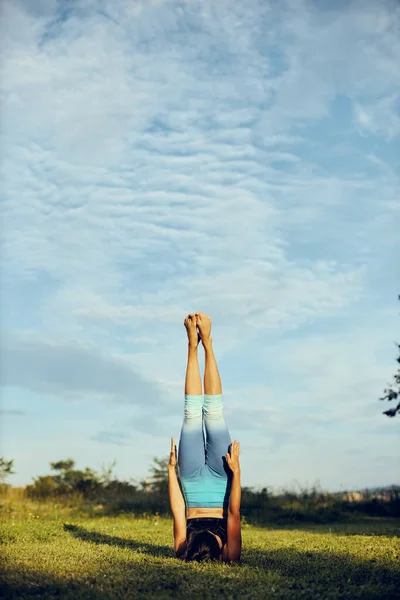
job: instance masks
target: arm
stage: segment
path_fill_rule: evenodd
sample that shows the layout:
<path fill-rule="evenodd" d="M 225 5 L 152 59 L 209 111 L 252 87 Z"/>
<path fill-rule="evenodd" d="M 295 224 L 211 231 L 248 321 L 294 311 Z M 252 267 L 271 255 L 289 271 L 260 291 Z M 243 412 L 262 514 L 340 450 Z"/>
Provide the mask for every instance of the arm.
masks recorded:
<path fill-rule="evenodd" d="M 168 467 L 168 487 L 170 504 L 173 517 L 174 539 L 174 548 L 176 553 L 180 546 L 186 539 L 186 510 L 185 503 L 179 484 L 175 468 L 176 462 L 176 448 L 172 437 L 170 459 Z"/>
<path fill-rule="evenodd" d="M 231 447 L 231 455 L 227 454 L 226 456 L 228 464 L 233 473 L 227 521 L 227 532 L 226 559 L 232 562 L 236 562 L 240 560 L 242 543 L 241 534 L 241 520 L 240 515 L 241 493 L 240 468 L 239 461 L 240 447 L 238 442 L 234 441 Z"/>
<path fill-rule="evenodd" d="M 229 503 L 228 514 L 240 516 L 241 493 L 240 468 L 233 472 L 232 485 L 230 495 L 230 499 Z"/>

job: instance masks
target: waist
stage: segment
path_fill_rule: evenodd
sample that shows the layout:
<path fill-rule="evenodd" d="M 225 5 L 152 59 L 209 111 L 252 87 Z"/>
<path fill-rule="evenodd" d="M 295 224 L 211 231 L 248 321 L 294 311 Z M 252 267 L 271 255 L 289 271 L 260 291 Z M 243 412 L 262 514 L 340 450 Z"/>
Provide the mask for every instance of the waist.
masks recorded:
<path fill-rule="evenodd" d="M 207 507 L 187 507 L 187 519 L 204 518 L 225 518 L 227 515 L 227 510 L 222 507 L 213 508 Z"/>

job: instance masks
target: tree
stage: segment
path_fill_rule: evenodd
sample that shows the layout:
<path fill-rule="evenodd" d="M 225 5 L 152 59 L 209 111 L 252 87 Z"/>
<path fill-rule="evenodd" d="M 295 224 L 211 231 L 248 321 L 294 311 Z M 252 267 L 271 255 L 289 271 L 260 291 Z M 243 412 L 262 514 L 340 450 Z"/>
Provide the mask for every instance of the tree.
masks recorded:
<path fill-rule="evenodd" d="M 72 459 L 68 459 L 50 463 L 51 469 L 57 473 L 55 475 L 41 476 L 34 478 L 34 483 L 27 487 L 29 495 L 33 496 L 44 497 L 51 495 L 63 495 L 75 492 L 80 492 L 86 497 L 88 497 L 97 491 L 102 486 L 99 475 L 93 470 L 87 467 L 83 470 L 75 469 L 75 461 Z"/>
<path fill-rule="evenodd" d="M 150 479 L 150 491 L 162 494 L 168 492 L 168 469 L 169 457 L 161 459 L 159 458 L 153 458 L 153 463 L 150 467 L 151 478 Z"/>
<path fill-rule="evenodd" d="M 110 485 L 110 483 L 116 480 L 113 478 L 113 472 L 116 465 L 116 460 L 114 459 L 108 466 L 106 465 L 102 465 L 101 468 L 100 480 L 103 486 L 104 485 Z"/>
<path fill-rule="evenodd" d="M 387 401 L 399 400 L 396 406 L 387 410 L 382 413 L 385 414 L 389 417 L 395 417 L 397 413 L 400 413 L 400 344 L 396 343 L 397 348 L 398 352 L 397 362 L 399 366 L 394 376 L 393 381 L 389 388 L 384 390 L 384 396 L 379 399 L 382 400 L 389 400 Z M 400 301 L 400 294 L 398 298 Z"/>
<path fill-rule="evenodd" d="M 68 471 L 72 470 L 75 465 L 75 461 L 72 459 L 67 459 L 65 460 L 58 461 L 56 462 L 50 463 L 50 468 L 53 470 L 62 472 L 64 471 Z"/>
<path fill-rule="evenodd" d="M 87 493 L 97 488 L 100 482 L 97 473 L 90 468 L 86 467 L 84 471 L 75 469 L 75 461 L 72 459 L 69 459 L 49 464 L 52 470 L 57 472 L 57 475 L 53 476 L 55 481 L 59 484 L 61 490 L 65 492 L 79 491 L 85 493 Z"/>
<path fill-rule="evenodd" d="M 14 474 L 13 468 L 14 464 L 14 460 L 12 459 L 8 461 L 3 457 L 0 457 L 0 484 L 4 484 L 6 479 L 9 475 Z"/>

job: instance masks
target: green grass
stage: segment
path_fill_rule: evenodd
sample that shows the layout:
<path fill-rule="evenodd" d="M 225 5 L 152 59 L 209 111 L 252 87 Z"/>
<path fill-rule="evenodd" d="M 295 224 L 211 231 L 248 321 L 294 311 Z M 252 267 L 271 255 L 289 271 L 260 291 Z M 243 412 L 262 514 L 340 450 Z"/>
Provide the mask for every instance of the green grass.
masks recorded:
<path fill-rule="evenodd" d="M 15 502 L 2 505 L 1 522 L 0 598 L 9 598 L 121 599 L 152 598 L 262 598 L 379 599 L 400 598 L 400 520 L 370 519 L 363 522 L 308 527 L 260 528 L 244 525 L 242 563 L 237 565 L 184 563 L 174 558 L 172 550 L 172 521 L 155 517 L 136 519 L 132 514 L 115 517 L 86 516 L 81 512 L 49 503 L 41 504 Z"/>

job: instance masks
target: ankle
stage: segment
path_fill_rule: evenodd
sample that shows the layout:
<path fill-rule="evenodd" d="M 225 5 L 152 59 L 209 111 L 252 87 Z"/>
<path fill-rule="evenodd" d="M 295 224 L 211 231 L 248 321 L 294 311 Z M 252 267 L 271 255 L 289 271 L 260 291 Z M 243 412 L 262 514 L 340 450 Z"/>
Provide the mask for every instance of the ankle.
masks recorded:
<path fill-rule="evenodd" d="M 202 341 L 201 339 L 204 348 L 207 349 L 212 347 L 212 341 L 213 341 L 211 336 L 207 336 L 209 337 L 202 338 Z"/>

